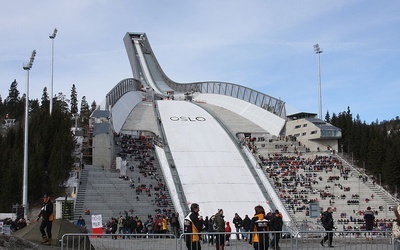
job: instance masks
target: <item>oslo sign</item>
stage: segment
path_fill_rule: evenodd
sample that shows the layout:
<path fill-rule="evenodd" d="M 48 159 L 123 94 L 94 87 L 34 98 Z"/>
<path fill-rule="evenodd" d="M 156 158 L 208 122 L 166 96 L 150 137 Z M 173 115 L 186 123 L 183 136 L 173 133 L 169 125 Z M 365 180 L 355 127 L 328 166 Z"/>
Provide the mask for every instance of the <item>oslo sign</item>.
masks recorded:
<path fill-rule="evenodd" d="M 200 116 L 194 117 L 179 116 L 181 117 L 173 116 L 172 116 L 171 115 L 170 120 L 175 122 L 176 121 L 181 121 L 198 122 L 202 122 L 206 121 L 206 118 Z"/>

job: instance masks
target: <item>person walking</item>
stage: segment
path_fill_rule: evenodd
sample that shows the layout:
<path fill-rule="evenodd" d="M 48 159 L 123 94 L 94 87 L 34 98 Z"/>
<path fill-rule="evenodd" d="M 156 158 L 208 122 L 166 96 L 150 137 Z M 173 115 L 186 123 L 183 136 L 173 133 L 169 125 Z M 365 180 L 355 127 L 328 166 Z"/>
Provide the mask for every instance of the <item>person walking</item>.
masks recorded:
<path fill-rule="evenodd" d="M 224 250 L 225 242 L 225 224 L 223 212 L 223 209 L 218 209 L 218 211 L 215 215 L 214 225 L 213 226 L 215 232 L 220 234 L 216 234 L 216 250 Z"/>
<path fill-rule="evenodd" d="M 43 194 L 43 203 L 37 220 L 39 220 L 41 216 L 42 220 L 40 227 L 40 231 L 43 239 L 41 243 L 45 245 L 51 245 L 52 234 L 51 233 L 52 227 L 52 223 L 54 219 L 53 204 L 49 196 L 45 194 L 44 196 Z"/>
<path fill-rule="evenodd" d="M 332 244 L 333 237 L 333 233 L 332 231 L 334 227 L 333 216 L 332 218 L 333 209 L 330 207 L 328 207 L 327 211 L 324 212 L 321 217 L 321 221 L 324 228 L 327 231 L 326 234 L 322 240 L 321 240 L 320 244 L 323 246 L 326 241 L 328 241 L 328 246 L 330 247 L 334 247 Z"/>
<path fill-rule="evenodd" d="M 270 227 L 271 231 L 275 231 L 275 233 L 272 233 L 271 248 L 278 250 L 280 249 L 279 242 L 281 237 L 281 233 L 283 225 L 282 214 L 278 211 L 280 210 L 275 210 L 275 213 L 272 215 L 270 223 Z"/>
<path fill-rule="evenodd" d="M 266 219 L 265 212 L 264 208 L 260 205 L 259 205 L 254 208 L 255 212 L 255 216 L 251 219 L 250 230 L 252 232 L 256 232 L 258 233 L 250 234 L 250 239 L 249 243 L 252 244 L 255 250 L 267 250 L 269 246 L 269 238 L 268 234 L 269 228 L 269 223 L 270 221 Z"/>
<path fill-rule="evenodd" d="M 185 237 L 186 245 L 188 250 L 201 250 L 200 237 L 199 233 L 201 232 L 203 224 L 202 223 L 199 219 L 199 213 L 200 209 L 198 204 L 197 203 L 193 203 L 190 207 L 191 212 L 185 217 L 184 224 L 184 231 L 187 235 Z"/>
<path fill-rule="evenodd" d="M 236 234 L 236 238 L 240 241 L 240 236 L 239 232 L 242 232 L 243 222 L 242 218 L 236 213 L 235 214 L 235 215 L 232 222 L 233 222 L 233 223 L 235 227 L 236 231 L 239 234 Z"/>
<path fill-rule="evenodd" d="M 368 206 L 366 212 L 365 210 L 364 215 L 365 227 L 367 231 L 372 231 L 375 223 L 375 217 L 373 211 L 372 211 L 370 206 Z M 373 240 L 372 235 L 371 233 L 367 233 L 366 236 L 366 240 Z"/>

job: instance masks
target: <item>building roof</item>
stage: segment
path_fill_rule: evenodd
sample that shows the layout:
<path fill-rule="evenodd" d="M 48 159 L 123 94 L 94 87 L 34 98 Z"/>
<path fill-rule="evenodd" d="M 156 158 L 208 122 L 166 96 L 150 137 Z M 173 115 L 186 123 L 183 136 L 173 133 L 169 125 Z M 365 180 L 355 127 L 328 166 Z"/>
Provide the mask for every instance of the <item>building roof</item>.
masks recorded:
<path fill-rule="evenodd" d="M 107 110 L 102 110 L 96 109 L 91 115 L 91 117 L 96 118 L 110 118 L 110 112 Z"/>

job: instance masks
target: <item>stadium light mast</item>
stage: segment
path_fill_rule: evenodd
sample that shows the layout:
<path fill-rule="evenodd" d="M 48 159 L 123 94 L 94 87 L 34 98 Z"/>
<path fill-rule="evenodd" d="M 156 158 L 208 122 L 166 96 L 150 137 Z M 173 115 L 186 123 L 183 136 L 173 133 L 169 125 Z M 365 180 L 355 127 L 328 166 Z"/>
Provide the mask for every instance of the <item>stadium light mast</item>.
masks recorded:
<path fill-rule="evenodd" d="M 322 98 L 321 81 L 321 76 L 320 59 L 320 54 L 323 52 L 319 46 L 319 44 L 314 44 L 316 45 L 313 45 L 315 53 L 318 55 L 318 94 L 319 112 L 319 117 L 322 121 Z"/>
<path fill-rule="evenodd" d="M 49 37 L 51 40 L 52 41 L 51 46 L 51 66 L 50 64 L 51 70 L 51 76 L 50 93 L 50 106 L 49 111 L 50 109 L 50 116 L 52 112 L 53 102 L 53 71 L 54 53 L 54 41 L 56 37 L 57 31 L 59 31 L 55 28 L 53 32 L 53 34 L 49 35 Z"/>
<path fill-rule="evenodd" d="M 33 65 L 36 53 L 36 50 L 33 50 L 29 61 L 26 65 L 23 65 L 23 69 L 27 71 L 26 95 L 25 100 L 25 117 L 24 150 L 24 156 L 23 177 L 23 200 L 22 202 L 24 210 L 24 218 L 27 219 L 28 217 L 29 208 L 28 199 L 28 131 L 29 109 L 29 72 Z"/>

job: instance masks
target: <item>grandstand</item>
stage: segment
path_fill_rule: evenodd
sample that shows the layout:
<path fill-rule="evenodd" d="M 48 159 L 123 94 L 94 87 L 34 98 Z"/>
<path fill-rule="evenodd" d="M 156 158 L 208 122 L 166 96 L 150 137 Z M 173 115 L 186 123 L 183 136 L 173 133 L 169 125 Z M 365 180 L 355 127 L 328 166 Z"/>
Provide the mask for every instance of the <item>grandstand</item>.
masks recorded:
<path fill-rule="evenodd" d="M 76 218 L 90 210 L 91 214 L 102 214 L 104 222 L 114 216 L 129 214 L 145 220 L 149 215 L 179 213 L 180 222 L 188 211 L 188 204 L 195 202 L 200 204 L 201 214 L 208 216 L 215 214 L 218 208 L 224 208 L 229 222 L 237 211 L 243 218 L 245 214 L 253 215 L 253 206 L 261 204 L 268 211 L 278 209 L 282 212 L 288 229 L 295 230 L 306 224 L 310 228 L 316 227 L 318 218 L 311 218 L 310 204 L 318 204 L 324 211 L 329 205 L 335 209 L 334 218 L 345 227 L 362 228 L 358 220 L 368 205 L 376 211 L 376 218 L 384 220 L 392 216 L 391 208 L 398 203 L 361 170 L 354 167 L 338 154 L 338 140 L 341 136 L 341 130 L 317 118 L 316 114 L 304 112 L 289 112 L 289 107 L 284 101 L 240 85 L 222 82 L 177 83 L 168 78 L 158 63 L 145 33 L 127 33 L 124 39 L 134 78 L 121 80 L 106 96 L 105 102 L 92 114 L 91 123 L 92 164 L 80 169 L 80 179 L 74 213 Z M 90 221 L 90 213 L 84 217 Z M 118 163 L 117 157 L 121 157 L 122 162 Z"/>

